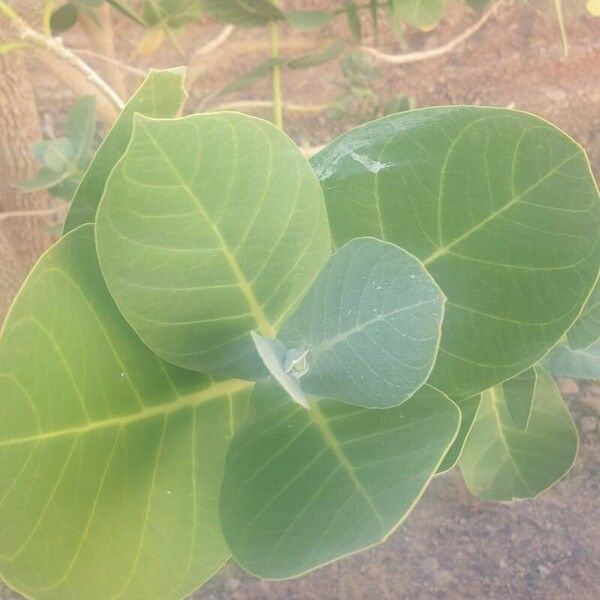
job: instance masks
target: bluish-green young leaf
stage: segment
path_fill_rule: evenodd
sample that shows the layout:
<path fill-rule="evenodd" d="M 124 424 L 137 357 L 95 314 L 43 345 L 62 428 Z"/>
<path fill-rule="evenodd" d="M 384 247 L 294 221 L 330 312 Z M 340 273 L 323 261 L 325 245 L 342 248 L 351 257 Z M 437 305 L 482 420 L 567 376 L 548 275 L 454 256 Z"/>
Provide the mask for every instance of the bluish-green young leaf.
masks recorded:
<path fill-rule="evenodd" d="M 108 293 L 97 263 L 92 224 L 72 230 L 42 257 L 25 282 L 8 315 L 0 339 L 0 578 L 30 599 L 51 600 L 78 598 L 89 600 L 146 600 L 150 597 L 172 600 L 182 599 L 214 574 L 229 557 L 218 522 L 218 498 L 226 450 L 233 431 L 242 416 L 249 385 L 236 381 L 212 381 L 209 377 L 172 367 L 158 359 L 128 327 Z"/>
<path fill-rule="evenodd" d="M 444 457 L 442 462 L 438 470 L 438 474 L 445 473 L 455 466 L 463 450 L 464 445 L 472 427 L 479 408 L 481 403 L 481 394 L 469 398 L 455 401 L 460 411 L 461 415 L 460 427 L 456 438 Z"/>
<path fill-rule="evenodd" d="M 522 431 L 526 429 L 530 418 L 537 379 L 537 373 L 535 368 L 531 368 L 526 371 L 507 381 L 502 384 L 505 407 L 512 421 L 513 426 Z"/>
<path fill-rule="evenodd" d="M 330 237 L 321 189 L 307 161 L 290 139 L 269 122 L 236 113 L 215 113 L 170 120 L 137 119 L 130 145 L 109 178 L 97 217 L 97 240 L 101 266 L 110 290 L 125 317 L 150 348 L 172 364 L 215 375 L 254 378 L 266 373 L 249 335 L 252 330 L 271 338 L 330 255 Z"/>
<path fill-rule="evenodd" d="M 64 233 L 82 224 L 94 222 L 96 211 L 105 186 L 107 177 L 127 146 L 131 132 L 134 114 L 138 113 L 152 117 L 172 117 L 178 112 L 185 94 L 183 87 L 184 69 L 179 68 L 163 71 L 151 71 L 140 87 L 129 101 L 98 149 L 77 190 L 65 221 Z"/>
<path fill-rule="evenodd" d="M 63 131 L 63 135 L 70 140 L 73 148 L 72 157 L 72 161 L 76 166 L 81 167 L 85 166 L 88 158 L 88 152 L 93 141 L 96 127 L 96 117 L 95 113 L 96 97 L 88 95 L 79 98 L 75 101 L 69 110 Z"/>
<path fill-rule="evenodd" d="M 515 426 L 507 408 L 503 389 L 500 385 L 483 393 L 482 403 L 460 458 L 459 465 L 467 486 L 474 495 L 489 500 L 505 501 L 524 498 L 533 498 L 551 486 L 564 476 L 575 460 L 578 444 L 577 432 L 559 391 L 548 373 L 542 370 L 537 375 L 531 414 L 527 427 L 524 432 Z"/>
<path fill-rule="evenodd" d="M 586 303 L 581 314 L 575 323 L 567 333 L 568 344 L 570 348 L 575 350 L 587 348 L 600 339 L 600 283 L 597 283 Z"/>
<path fill-rule="evenodd" d="M 429 30 L 436 26 L 442 17 L 443 5 L 443 0 L 391 0 L 393 19 L 424 30 Z"/>
<path fill-rule="evenodd" d="M 244 27 L 248 27 L 263 26 L 272 21 L 281 20 L 285 19 L 285 15 L 269 0 L 201 0 L 202 8 L 214 18 L 217 20 Z"/>
<path fill-rule="evenodd" d="M 561 343 L 546 356 L 543 362 L 544 367 L 550 371 L 554 376 L 561 377 L 569 377 L 577 379 L 600 379 L 600 340 L 587 347 L 573 350 L 565 343 Z"/>
<path fill-rule="evenodd" d="M 397 244 L 420 258 L 448 298 L 440 350 L 430 382 L 454 399 L 468 397 L 508 379 L 533 365 L 561 338 L 575 321 L 595 282 L 600 258 L 600 201 L 585 153 L 572 139 L 542 119 L 512 110 L 474 107 L 448 107 L 408 111 L 366 124 L 335 140 L 311 160 L 323 187 L 334 243 L 338 247 L 354 237 L 372 235 Z"/>
<path fill-rule="evenodd" d="M 325 266 L 297 309 L 283 325 L 278 337 L 289 348 L 303 352 L 308 350 L 308 370 L 299 380 L 305 392 L 365 407 L 380 408 L 395 406 L 408 399 L 428 378 L 438 350 L 445 299 L 438 286 L 416 258 L 395 245 L 372 238 L 359 238 L 350 242 L 337 251 Z"/>
<path fill-rule="evenodd" d="M 361 409 L 331 400 L 312 400 L 309 411 L 292 402 L 276 384 L 259 383 L 253 392 L 250 417 L 234 437 L 228 452 L 220 502 L 223 533 L 233 556 L 244 569 L 262 578 L 278 579 L 296 576 L 336 559 L 383 541 L 406 517 L 423 492 L 456 434 L 459 423 L 459 410 L 444 395 L 427 387 L 400 407 L 382 410 Z"/>
<path fill-rule="evenodd" d="M 298 29 L 309 30 L 321 28 L 331 21 L 334 17 L 333 13 L 324 11 L 314 10 L 300 10 L 288 12 L 285 15 L 286 20 L 289 25 Z"/>

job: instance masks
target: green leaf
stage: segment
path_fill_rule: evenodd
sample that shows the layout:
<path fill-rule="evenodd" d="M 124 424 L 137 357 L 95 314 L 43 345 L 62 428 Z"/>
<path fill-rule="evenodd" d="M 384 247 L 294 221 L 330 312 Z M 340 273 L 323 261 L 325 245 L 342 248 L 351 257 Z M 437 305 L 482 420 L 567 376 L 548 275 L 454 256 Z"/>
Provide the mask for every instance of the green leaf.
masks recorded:
<path fill-rule="evenodd" d="M 77 21 L 78 17 L 78 9 L 71 3 L 65 3 L 53 12 L 50 18 L 50 27 L 52 36 L 57 36 L 72 28 Z"/>
<path fill-rule="evenodd" d="M 525 432 L 516 428 L 508 411 L 502 386 L 484 392 L 481 405 L 459 461 L 460 468 L 466 483 L 472 493 L 484 499 L 502 501 L 535 497 L 555 483 L 566 474 L 575 460 L 578 444 L 577 432 L 567 409 L 550 375 L 543 370 L 538 372 L 530 418 Z"/>
<path fill-rule="evenodd" d="M 33 152 L 41 152 L 41 156 L 44 166 L 58 174 L 68 169 L 69 165 L 72 164 L 74 153 L 72 141 L 65 137 L 61 137 L 56 139 L 43 142 L 35 145 L 39 148 Z"/>
<path fill-rule="evenodd" d="M 63 133 L 65 137 L 69 139 L 72 145 L 72 162 L 79 166 L 87 160 L 87 154 L 93 141 L 96 127 L 96 118 L 95 114 L 96 98 L 89 95 L 80 97 L 74 102 L 69 111 L 65 124 Z"/>
<path fill-rule="evenodd" d="M 237 26 L 248 27 L 262 26 L 267 24 L 272 21 L 285 19 L 285 15 L 273 3 L 268 0 L 202 0 L 201 3 L 203 9 L 217 20 L 229 23 Z"/>
<path fill-rule="evenodd" d="M 401 246 L 422 260 L 447 297 L 440 351 L 430 382 L 454 399 L 469 397 L 512 377 L 536 363 L 560 339 L 575 321 L 595 282 L 600 258 L 600 201 L 585 153 L 572 139 L 542 119 L 512 110 L 474 107 L 451 107 L 408 111 L 363 125 L 332 142 L 311 160 L 324 191 L 334 243 L 338 247 L 356 236 L 375 236 Z"/>
<path fill-rule="evenodd" d="M 286 346 L 302 352 L 308 349 L 308 370 L 300 380 L 303 391 L 323 397 L 332 397 L 348 403 L 371 408 L 386 408 L 397 405 L 411 397 L 429 376 L 438 351 L 445 297 L 418 260 L 397 246 L 371 238 L 354 239 L 337 251 L 325 266 L 295 312 L 282 326 L 278 337 Z"/>
<path fill-rule="evenodd" d="M 19 184 L 19 188 L 29 192 L 43 189 L 47 189 L 60 183 L 71 176 L 69 171 L 56 172 L 46 167 L 41 167 L 35 177 Z"/>
<path fill-rule="evenodd" d="M 281 57 L 268 59 L 256 67 L 244 73 L 222 88 L 216 95 L 218 96 L 222 96 L 244 89 L 248 87 L 257 81 L 271 74 L 273 67 L 279 65 L 285 64 L 288 60 Z"/>
<path fill-rule="evenodd" d="M 139 113 L 153 117 L 171 117 L 177 113 L 185 95 L 183 87 L 184 70 L 180 68 L 161 71 L 151 71 L 140 87 L 126 105 L 118 119 L 101 144 L 87 170 L 76 192 L 65 221 L 64 231 L 65 233 L 82 224 L 94 221 L 97 208 L 104 189 L 107 177 L 127 146 L 131 132 L 134 114 Z"/>
<path fill-rule="evenodd" d="M 350 1 L 346 3 L 345 8 L 345 12 L 347 23 L 353 38 L 358 43 L 360 43 L 362 39 L 362 28 L 357 6 L 354 2 Z"/>
<path fill-rule="evenodd" d="M 200 3 L 196 0 L 147 0 L 143 6 L 143 15 L 146 25 L 151 27 L 155 26 L 180 27 L 197 19 L 201 12 Z"/>
<path fill-rule="evenodd" d="M 313 400 L 309 411 L 286 399 L 285 392 L 273 384 L 257 384 L 252 396 L 250 417 L 234 437 L 228 451 L 220 503 L 221 524 L 225 538 L 234 557 L 243 568 L 260 578 L 278 579 L 296 576 L 329 562 L 381 542 L 404 520 L 423 492 L 456 434 L 459 423 L 459 410 L 444 395 L 430 388 L 423 389 L 400 407 L 383 410 L 361 409 L 331 400 Z"/>
<path fill-rule="evenodd" d="M 16 298 L 0 337 L 0 577 L 27 597 L 52 600 L 67 598 L 144 600 L 151 596 L 167 600 L 185 597 L 215 573 L 229 557 L 218 522 L 218 497 L 226 449 L 236 423 L 243 415 L 249 385 L 235 381 L 212 381 L 209 377 L 174 368 L 160 361 L 135 335 L 123 319 L 107 291 L 98 266 L 92 225 L 83 226 L 67 234 L 39 260 Z"/>
<path fill-rule="evenodd" d="M 447 452 L 438 470 L 438 474 L 442 474 L 453 468 L 456 464 L 461 455 L 467 438 L 471 430 L 481 403 L 481 394 L 462 400 L 454 401 L 460 410 L 461 415 L 460 426 L 458 433 L 453 443 Z"/>
<path fill-rule="evenodd" d="M 320 50 L 291 59 L 287 63 L 290 68 L 295 69 L 302 69 L 316 66 L 335 60 L 345 48 L 345 43 L 341 40 L 337 40 L 326 47 Z"/>
<path fill-rule="evenodd" d="M 286 13 L 285 16 L 287 24 L 298 29 L 307 30 L 317 29 L 322 27 L 329 23 L 335 16 L 330 12 L 315 10 L 299 10 Z"/>
<path fill-rule="evenodd" d="M 472 8 L 477 11 L 481 11 L 489 4 L 489 0 L 464 0 L 465 3 Z"/>
<path fill-rule="evenodd" d="M 106 2 L 127 17 L 143 27 L 145 26 L 144 20 L 130 7 L 128 3 L 123 0 L 106 0 Z"/>
<path fill-rule="evenodd" d="M 600 282 L 597 282 L 584 307 L 581 314 L 571 329 L 567 332 L 568 344 L 570 348 L 575 350 L 587 348 L 600 339 Z"/>
<path fill-rule="evenodd" d="M 526 371 L 507 381 L 502 384 L 506 409 L 512 421 L 513 426 L 522 431 L 526 429 L 530 418 L 537 379 L 537 374 L 535 368 L 531 368 Z"/>
<path fill-rule="evenodd" d="M 443 0 L 392 0 L 392 11 L 394 19 L 424 30 L 429 30 L 436 26 L 442 17 L 443 9 Z"/>
<path fill-rule="evenodd" d="M 110 290 L 125 317 L 148 346 L 170 363 L 210 374 L 254 379 L 265 372 L 249 335 L 252 329 L 271 338 L 330 255 L 330 239 L 326 214 L 320 187 L 309 165 L 293 142 L 270 122 L 236 113 L 214 113 L 170 120 L 136 119 L 130 145 L 110 176 L 97 216 L 97 240 L 101 266 Z"/>
<path fill-rule="evenodd" d="M 558 377 L 569 377 L 577 379 L 600 379 L 600 340 L 588 347 L 575 350 L 570 349 L 567 344 L 560 344 L 543 360 L 543 366 L 547 369 L 554 375 Z"/>

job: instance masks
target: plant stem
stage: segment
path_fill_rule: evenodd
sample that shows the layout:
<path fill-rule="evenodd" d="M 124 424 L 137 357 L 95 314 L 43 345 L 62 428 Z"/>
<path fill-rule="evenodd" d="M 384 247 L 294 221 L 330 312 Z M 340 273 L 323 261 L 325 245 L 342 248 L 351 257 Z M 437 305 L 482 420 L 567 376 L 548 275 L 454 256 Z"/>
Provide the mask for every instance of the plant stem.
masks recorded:
<path fill-rule="evenodd" d="M 13 24 L 18 31 L 23 42 L 27 42 L 52 54 L 63 60 L 82 73 L 90 83 L 96 87 L 119 110 L 123 109 L 124 104 L 120 97 L 104 79 L 86 63 L 79 57 L 63 45 L 59 39 L 44 35 L 38 32 L 29 26 L 4 0 L 0 0 L 0 13 L 7 17 Z"/>
<path fill-rule="evenodd" d="M 563 11 L 562 6 L 562 0 L 554 0 L 554 4 L 560 31 L 561 39 L 562 42 L 564 55 L 567 57 L 569 56 L 569 47 L 568 40 L 564 23 Z"/>
<path fill-rule="evenodd" d="M 279 64 L 274 64 L 272 68 L 272 83 L 273 105 L 273 119 L 275 124 L 278 128 L 283 129 L 282 91 L 281 90 L 281 68 Z M 271 58 L 276 61 L 279 57 L 278 36 L 278 27 L 277 23 L 273 21 L 269 25 L 270 32 Z"/>

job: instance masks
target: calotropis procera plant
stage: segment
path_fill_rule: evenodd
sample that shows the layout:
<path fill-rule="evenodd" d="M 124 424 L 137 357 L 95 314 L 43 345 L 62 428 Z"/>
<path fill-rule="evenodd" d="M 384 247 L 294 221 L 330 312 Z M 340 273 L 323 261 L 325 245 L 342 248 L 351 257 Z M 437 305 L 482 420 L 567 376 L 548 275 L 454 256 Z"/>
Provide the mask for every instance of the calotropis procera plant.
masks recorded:
<path fill-rule="evenodd" d="M 251 573 L 268 579 L 293 577 L 384 540 L 404 520 L 434 476 L 458 464 L 471 492 L 492 501 L 534 497 L 564 476 L 575 459 L 578 435 L 548 370 L 570 369 L 581 353 L 591 362 L 599 332 L 596 284 L 600 260 L 600 201 L 584 151 L 569 137 L 538 117 L 512 110 L 472 107 L 434 108 L 406 112 L 366 124 L 334 141 L 308 163 L 290 139 L 268 122 L 231 112 L 173 118 L 183 97 L 181 71 L 151 72 L 98 150 L 77 189 L 62 238 L 39 260 L 13 303 L 0 337 L 0 576 L 28 598 L 176 599 L 185 597 L 219 570 L 230 556 Z"/>

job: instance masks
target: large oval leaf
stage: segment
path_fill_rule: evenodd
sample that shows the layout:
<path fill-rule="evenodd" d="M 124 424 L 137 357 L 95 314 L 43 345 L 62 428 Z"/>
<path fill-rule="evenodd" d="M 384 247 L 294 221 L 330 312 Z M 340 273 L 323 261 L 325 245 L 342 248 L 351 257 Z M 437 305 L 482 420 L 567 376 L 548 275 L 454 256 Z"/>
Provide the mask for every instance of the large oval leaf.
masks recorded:
<path fill-rule="evenodd" d="M 503 381 L 535 364 L 565 333 L 577 317 L 595 281 L 600 257 L 600 202 L 584 151 L 563 133 L 539 118 L 512 110 L 469 107 L 453 107 L 411 111 L 387 117 L 355 129 L 330 144 L 312 160 L 324 190 L 334 241 L 338 246 L 355 237 L 369 234 L 395 243 L 419 257 L 448 297 L 439 355 L 430 382 L 452 397 L 468 397 Z"/>
<path fill-rule="evenodd" d="M 334 397 L 351 404 L 375 408 L 385 408 L 397 405 L 409 398 L 428 379 L 438 351 L 445 298 L 437 285 L 417 259 L 397 246 L 371 238 L 360 238 L 350 242 L 335 253 L 323 269 L 296 311 L 284 324 L 278 337 L 287 347 L 308 352 L 308 371 L 300 380 L 303 391 L 323 397 Z"/>
<path fill-rule="evenodd" d="M 29 598 L 60 600 L 71 597 L 104 600 L 115 598 L 146 599 L 150 596 L 176 600 L 184 597 L 215 573 L 229 556 L 218 523 L 217 502 L 225 454 L 233 428 L 241 416 L 249 384 L 232 380 L 213 382 L 208 377 L 176 368 L 162 362 L 142 344 L 120 315 L 106 289 L 96 259 L 92 226 L 83 226 L 68 234 L 37 263 L 12 307 L 0 339 L 0 576 Z"/>
<path fill-rule="evenodd" d="M 185 96 L 183 85 L 185 70 L 180 68 L 158 71 L 151 70 L 140 87 L 128 102 L 95 154 L 75 193 L 64 224 L 65 233 L 82 224 L 94 222 L 96 212 L 108 175 L 126 148 L 130 137 L 134 114 L 139 113 L 152 117 L 171 117 L 176 115 Z"/>
<path fill-rule="evenodd" d="M 525 431 L 515 426 L 507 408 L 503 388 L 499 386 L 484 392 L 481 405 L 459 461 L 459 465 L 466 483 L 471 492 L 484 499 L 503 501 L 522 498 L 533 498 L 562 478 L 572 465 L 576 457 L 578 444 L 577 432 L 559 391 L 548 373 L 538 369 L 530 417 Z"/>
<path fill-rule="evenodd" d="M 97 242 L 101 266 L 110 290 L 124 316 L 150 348 L 172 364 L 212 374 L 253 378 L 264 371 L 249 336 L 251 329 L 273 338 L 278 326 L 298 300 L 330 254 L 330 235 L 321 191 L 307 161 L 287 136 L 266 121 L 234 113 L 221 113 L 168 120 L 137 119 L 130 145 L 110 176 L 97 216 Z"/>
<path fill-rule="evenodd" d="M 252 397 L 251 416 L 235 436 L 228 452 L 221 496 L 221 519 L 223 532 L 234 557 L 248 571 L 260 577 L 278 579 L 296 576 L 333 560 L 383 541 L 408 514 L 423 492 L 456 434 L 460 420 L 458 408 L 442 394 L 430 388 L 423 389 L 400 407 L 382 410 L 361 409 L 330 400 L 313 400 L 311 409 L 307 410 L 293 403 L 276 384 L 257 384 Z"/>

